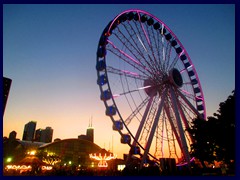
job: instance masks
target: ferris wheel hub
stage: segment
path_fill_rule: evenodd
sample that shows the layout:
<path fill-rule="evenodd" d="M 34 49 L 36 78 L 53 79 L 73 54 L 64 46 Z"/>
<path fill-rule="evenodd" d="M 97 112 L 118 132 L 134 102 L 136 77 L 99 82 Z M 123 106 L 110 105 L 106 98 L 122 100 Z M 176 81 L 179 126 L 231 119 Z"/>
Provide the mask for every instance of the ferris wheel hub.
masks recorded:
<path fill-rule="evenodd" d="M 181 88 L 183 84 L 183 81 L 182 76 L 178 69 L 174 68 L 170 70 L 169 74 L 170 82 L 176 87 Z"/>
<path fill-rule="evenodd" d="M 145 90 L 145 91 L 148 96 L 155 96 L 157 93 L 156 84 L 155 86 L 154 80 L 153 80 L 150 78 L 147 79 L 143 81 L 145 82 L 143 83 L 144 87 L 148 87 L 143 89 Z"/>

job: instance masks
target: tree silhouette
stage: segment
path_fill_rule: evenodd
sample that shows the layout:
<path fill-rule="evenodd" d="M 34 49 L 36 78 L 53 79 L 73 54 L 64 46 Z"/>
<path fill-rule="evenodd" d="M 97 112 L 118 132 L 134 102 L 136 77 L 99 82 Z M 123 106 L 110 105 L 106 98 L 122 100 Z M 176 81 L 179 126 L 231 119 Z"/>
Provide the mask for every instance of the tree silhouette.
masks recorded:
<path fill-rule="evenodd" d="M 217 157 L 221 160 L 228 164 L 231 160 L 235 160 L 235 143 L 236 145 L 235 139 L 236 141 L 235 132 L 235 91 L 232 91 L 233 94 L 229 96 L 227 100 L 226 101 L 219 104 L 219 108 L 218 113 L 214 113 L 215 118 L 216 116 L 217 121 L 216 126 L 218 130 L 217 136 L 216 137 L 216 141 L 220 148 L 218 149 L 217 153 Z"/>
<path fill-rule="evenodd" d="M 216 114 L 215 112 L 213 117 L 209 116 L 206 120 L 198 118 L 193 120 L 192 125 L 188 130 L 190 134 L 192 134 L 194 141 L 191 147 L 191 154 L 202 162 L 202 164 L 205 168 L 204 161 L 211 163 L 215 160 L 219 161 L 223 161 L 224 163 L 229 164 L 235 160 L 235 143 L 236 145 L 235 138 L 235 91 L 232 91 L 232 95 L 229 96 L 226 101 L 219 104 L 219 109 Z"/>
<path fill-rule="evenodd" d="M 193 124 L 189 130 L 189 131 L 192 135 L 194 140 L 193 144 L 191 146 L 191 155 L 194 157 L 198 158 L 201 162 L 204 168 L 205 168 L 205 164 L 204 161 L 206 161 L 212 163 L 215 159 L 215 140 L 212 136 L 210 124 L 206 120 L 198 118 L 196 119 L 194 119 Z"/>

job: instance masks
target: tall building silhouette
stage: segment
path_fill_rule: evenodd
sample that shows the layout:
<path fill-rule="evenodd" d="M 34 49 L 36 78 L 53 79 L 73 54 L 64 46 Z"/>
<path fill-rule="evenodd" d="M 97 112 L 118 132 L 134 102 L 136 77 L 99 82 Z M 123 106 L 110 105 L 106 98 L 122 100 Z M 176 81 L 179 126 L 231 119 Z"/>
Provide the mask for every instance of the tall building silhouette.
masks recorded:
<path fill-rule="evenodd" d="M 32 121 L 28 122 L 26 125 L 25 123 L 24 129 L 23 136 L 22 140 L 31 141 L 33 141 L 35 136 L 35 131 L 37 122 L 35 121 Z"/>
<path fill-rule="evenodd" d="M 78 136 L 78 139 L 85 140 L 87 140 L 93 143 L 94 143 L 94 128 L 92 126 L 92 120 L 93 119 L 89 120 L 89 125 L 86 131 L 86 135 L 82 135 L 84 134 Z"/>
<path fill-rule="evenodd" d="M 46 127 L 42 132 L 40 139 L 40 142 L 44 142 L 47 143 L 52 142 L 53 133 L 53 129 L 50 127 Z"/>
<path fill-rule="evenodd" d="M 94 143 L 94 128 L 92 126 L 92 118 L 89 124 L 89 127 L 87 128 L 86 135 L 89 141 L 92 141 L 90 142 Z"/>
<path fill-rule="evenodd" d="M 3 114 L 4 116 L 5 109 L 7 102 L 9 94 L 12 81 L 11 79 L 4 77 L 3 78 Z"/>
<path fill-rule="evenodd" d="M 16 140 L 16 138 L 17 132 L 15 131 L 11 131 L 13 132 L 9 133 L 9 140 L 12 141 Z"/>
<path fill-rule="evenodd" d="M 50 127 L 46 127 L 45 129 L 41 129 L 41 128 L 36 130 L 35 135 L 35 141 L 48 143 L 51 142 L 52 142 L 53 133 L 53 129 Z"/>
<path fill-rule="evenodd" d="M 40 128 L 36 130 L 35 133 L 35 141 L 40 142 L 40 139 L 42 132 L 43 129 Z"/>

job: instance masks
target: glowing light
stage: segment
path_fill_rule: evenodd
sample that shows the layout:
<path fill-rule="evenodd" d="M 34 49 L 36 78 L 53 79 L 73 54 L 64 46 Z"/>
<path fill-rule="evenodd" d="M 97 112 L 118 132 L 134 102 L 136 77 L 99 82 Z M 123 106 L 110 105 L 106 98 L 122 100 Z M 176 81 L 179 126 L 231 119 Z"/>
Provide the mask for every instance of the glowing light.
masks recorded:
<path fill-rule="evenodd" d="M 140 90 L 146 89 L 152 87 L 149 85 L 147 86 L 141 87 L 136 90 L 129 91 L 128 93 L 134 92 Z M 123 94 L 115 94 L 111 97 L 116 98 L 126 93 L 121 93 Z"/>
<path fill-rule="evenodd" d="M 6 169 L 11 170 L 9 169 L 18 170 L 31 170 L 32 168 L 32 166 L 28 165 L 30 166 L 22 165 L 8 165 L 7 164 Z"/>
<path fill-rule="evenodd" d="M 137 37 L 143 47 L 146 52 L 147 52 L 147 50 L 144 45 L 142 41 L 141 40 L 137 34 Z"/>
<path fill-rule="evenodd" d="M 36 153 L 36 150 L 31 150 L 33 151 L 30 151 L 26 154 L 33 155 L 33 157 Z"/>
<path fill-rule="evenodd" d="M 43 171 L 48 170 L 52 170 L 52 166 L 42 166 L 41 168 Z"/>
<path fill-rule="evenodd" d="M 144 163 L 143 166 L 145 167 L 149 167 L 149 163 Z"/>
<path fill-rule="evenodd" d="M 184 49 L 179 55 L 179 57 L 184 53 Z"/>
<path fill-rule="evenodd" d="M 96 155 L 96 152 L 93 156 L 93 154 L 89 154 L 89 157 L 98 161 L 99 161 L 98 166 L 99 167 L 108 167 L 108 165 L 107 161 L 114 159 L 116 159 L 117 155 L 113 154 L 107 155 L 105 152 L 104 157 L 100 152 L 99 155 Z"/>
<path fill-rule="evenodd" d="M 180 90 L 186 94 L 191 95 L 191 93 L 182 89 Z"/>
<path fill-rule="evenodd" d="M 180 72 L 181 74 L 186 71 L 186 69 L 182 69 Z M 187 67 L 188 70 L 193 67 L 192 63 L 189 67 Z"/>
<path fill-rule="evenodd" d="M 6 161 L 8 162 L 8 163 L 12 161 L 12 158 L 10 157 L 8 157 Z"/>
<path fill-rule="evenodd" d="M 123 169 L 127 166 L 124 164 L 123 165 L 119 165 L 117 166 L 117 170 L 120 171 L 125 170 Z"/>
<path fill-rule="evenodd" d="M 196 99 L 203 100 L 203 98 L 201 97 L 196 96 Z"/>
<path fill-rule="evenodd" d="M 185 94 L 192 95 L 190 92 L 186 91 L 181 89 L 181 91 L 185 93 Z M 196 99 L 203 100 L 203 98 L 198 96 L 195 96 Z"/>
<path fill-rule="evenodd" d="M 5 168 L 5 169 L 10 170 L 20 170 L 22 172 L 27 171 L 31 171 L 32 170 L 32 166 L 30 165 L 26 166 L 28 165 L 7 165 Z M 52 170 L 52 166 L 42 166 L 41 169 L 44 170 Z"/>
<path fill-rule="evenodd" d="M 59 158 L 57 158 L 49 156 L 46 158 L 43 157 L 42 161 L 46 163 L 46 164 L 55 165 L 57 163 L 61 162 L 61 159 Z"/>
<path fill-rule="evenodd" d="M 193 68 L 192 67 L 193 65 L 190 65 L 187 69 Z"/>
<path fill-rule="evenodd" d="M 115 94 L 114 93 L 113 98 L 119 97 L 121 95 L 119 94 Z"/>
<path fill-rule="evenodd" d="M 139 74 L 125 70 L 120 70 L 123 72 L 127 74 L 133 75 L 138 77 L 139 75 Z"/>
<path fill-rule="evenodd" d="M 152 87 L 149 85 L 147 86 L 146 86 L 138 88 L 139 90 L 146 89 Z"/>
<path fill-rule="evenodd" d="M 117 48 L 112 42 L 108 40 L 108 43 L 112 45 L 114 49 L 115 48 L 116 49 L 122 54 L 131 60 L 135 63 L 139 65 L 141 65 L 139 61 L 136 60 L 132 57 L 123 51 Z"/>
<path fill-rule="evenodd" d="M 183 166 L 189 164 L 186 162 L 184 163 L 182 163 L 175 166 Z M 191 162 L 196 158 L 194 157 L 189 161 Z"/>
<path fill-rule="evenodd" d="M 185 69 L 184 69 L 180 71 L 181 74 L 185 71 L 187 70 Z"/>

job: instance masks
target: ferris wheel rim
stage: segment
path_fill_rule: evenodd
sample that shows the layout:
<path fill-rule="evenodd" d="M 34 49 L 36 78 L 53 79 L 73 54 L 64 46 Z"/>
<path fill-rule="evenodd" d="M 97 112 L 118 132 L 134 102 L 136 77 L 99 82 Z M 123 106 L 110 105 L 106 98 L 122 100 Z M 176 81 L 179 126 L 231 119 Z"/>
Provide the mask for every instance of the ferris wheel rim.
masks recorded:
<path fill-rule="evenodd" d="M 181 42 L 171 29 L 161 20 L 152 14 L 146 11 L 138 9 L 129 9 L 122 12 L 113 19 L 109 25 L 109 27 L 107 33 L 111 33 L 109 32 L 113 25 L 116 20 L 122 15 L 130 12 L 134 12 L 146 14 L 150 16 L 156 20 L 157 21 L 164 25 L 164 29 L 165 27 L 171 34 L 175 39 L 183 50 L 184 54 L 186 55 L 188 60 L 192 66 L 192 68 L 196 77 L 201 93 L 202 91 L 203 92 L 201 84 L 199 79 L 198 74 L 196 71 L 195 66 L 194 66 L 190 57 L 184 46 L 183 46 Z M 203 115 L 203 119 L 206 119 L 206 110 L 204 94 L 202 93 L 201 94 L 203 101 L 204 112 Z"/>
<path fill-rule="evenodd" d="M 172 32 L 168 26 L 156 17 L 149 13 L 145 11 L 136 9 L 132 9 L 124 11 L 117 16 L 111 21 L 107 27 L 107 31 L 103 31 L 103 33 L 101 34 L 107 33 L 109 37 L 111 33 L 110 34 L 111 29 L 118 18 L 127 13 L 132 12 L 147 14 L 149 16 L 153 18 L 158 22 L 159 22 L 164 25 L 164 29 L 165 27 L 172 36 L 173 34 L 173 36 L 179 45 L 183 50 L 185 55 L 186 55 L 188 60 L 192 66 L 192 70 L 194 71 L 194 75 L 195 75 L 198 82 L 198 86 L 200 90 L 202 99 L 203 107 L 204 107 L 203 114 L 205 120 L 206 114 L 205 103 L 203 93 L 198 75 L 188 54 L 181 42 L 178 39 L 176 35 Z M 131 136 L 137 143 L 143 150 L 144 148 L 141 144 L 136 141 L 134 136 L 128 128 L 128 127 L 125 123 L 124 126 L 127 130 Z M 122 121 L 124 124 L 124 121 L 120 113 L 113 97 L 111 97 L 113 102 L 113 104 L 116 108 L 116 110 Z M 110 91 L 111 93 L 111 87 L 109 83 L 110 82 L 107 82 L 108 86 L 108 88 Z M 114 120 L 113 116 L 110 116 L 111 119 L 114 124 L 115 118 Z M 123 134 L 121 130 L 118 130 L 118 131 L 122 137 L 123 135 Z M 108 74 L 106 68 L 105 71 L 106 75 L 108 78 Z M 100 87 L 101 94 L 103 92 L 103 88 L 102 90 L 100 85 L 99 87 Z M 107 108 L 108 106 L 105 100 L 104 103 Z M 97 63 L 99 59 L 99 58 L 97 55 Z M 98 73 L 98 78 L 100 75 L 99 70 Z M 98 49 L 99 49 L 100 43 L 99 41 Z M 155 157 L 150 154 L 148 154 L 152 157 Z M 102 59 L 106 60 L 104 55 L 104 58 Z M 130 142 L 129 144 L 128 142 L 129 146 L 131 146 Z M 196 96 L 194 97 L 197 97 L 196 93 L 195 94 Z"/>

